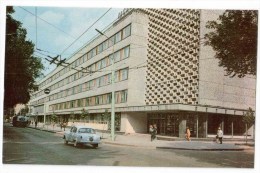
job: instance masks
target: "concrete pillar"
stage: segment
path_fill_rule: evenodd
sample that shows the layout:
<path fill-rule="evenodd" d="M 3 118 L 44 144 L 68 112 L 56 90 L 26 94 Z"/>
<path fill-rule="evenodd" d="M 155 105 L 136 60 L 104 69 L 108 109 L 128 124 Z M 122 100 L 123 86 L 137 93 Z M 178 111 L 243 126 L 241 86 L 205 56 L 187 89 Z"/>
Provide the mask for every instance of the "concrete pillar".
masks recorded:
<path fill-rule="evenodd" d="M 130 133 L 146 133 L 147 131 L 147 113 L 138 113 L 134 112 L 136 113 L 121 113 L 121 132 Z"/>
<path fill-rule="evenodd" d="M 180 117 L 179 115 L 180 120 L 179 127 L 179 137 L 181 138 L 185 138 L 186 125 L 187 123 L 186 117 L 183 113 L 179 113 Z"/>
<path fill-rule="evenodd" d="M 233 129 L 233 119 L 232 117 L 231 128 L 231 133 L 233 139 L 233 132 L 234 134 Z"/>
<path fill-rule="evenodd" d="M 198 117 L 199 119 L 198 114 L 195 115 L 196 119 L 196 138 L 198 138 L 198 134 L 199 135 L 198 133 L 199 127 L 199 121 Z"/>
<path fill-rule="evenodd" d="M 208 114 L 206 114 L 205 121 L 205 138 L 207 138 L 208 132 Z"/>
<path fill-rule="evenodd" d="M 223 132 L 224 134 L 224 116 L 222 114 L 222 117 L 221 128 Z"/>

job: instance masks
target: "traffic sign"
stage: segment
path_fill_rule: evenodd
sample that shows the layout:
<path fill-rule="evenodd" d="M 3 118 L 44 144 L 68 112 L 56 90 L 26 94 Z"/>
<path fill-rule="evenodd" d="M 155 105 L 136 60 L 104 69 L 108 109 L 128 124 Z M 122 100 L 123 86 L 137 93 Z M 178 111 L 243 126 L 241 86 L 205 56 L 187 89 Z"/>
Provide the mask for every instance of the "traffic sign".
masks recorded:
<path fill-rule="evenodd" d="M 44 91 L 45 94 L 49 94 L 50 93 L 50 89 L 46 88 Z"/>

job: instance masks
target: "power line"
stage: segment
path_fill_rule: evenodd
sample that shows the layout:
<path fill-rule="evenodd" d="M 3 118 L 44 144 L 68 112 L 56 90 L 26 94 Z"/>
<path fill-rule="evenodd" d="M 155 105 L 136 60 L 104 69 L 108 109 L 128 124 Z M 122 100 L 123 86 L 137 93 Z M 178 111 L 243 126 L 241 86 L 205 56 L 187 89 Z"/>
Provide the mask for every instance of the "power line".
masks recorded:
<path fill-rule="evenodd" d="M 37 48 L 37 50 L 43 52 L 52 54 L 57 55 L 58 55 L 57 51 L 56 53 L 49 51 L 44 50 L 39 48 Z M 75 53 L 73 54 L 62 54 L 65 55 L 71 55 L 69 56 L 74 55 L 78 55 L 76 54 L 82 55 L 87 53 Z"/>
<path fill-rule="evenodd" d="M 35 14 L 22 7 L 18 6 L 20 8 L 34 16 L 39 19 L 43 21 L 56 29 L 60 31 L 74 39 L 75 39 L 75 37 L 66 32 L 54 25 L 45 20 L 38 16 L 36 15 L 38 14 Z"/>
<path fill-rule="evenodd" d="M 36 32 L 36 41 L 35 46 L 36 44 L 36 50 L 37 48 L 37 41 L 38 43 L 37 36 L 37 32 L 38 28 L 37 23 L 37 16 L 36 18 L 37 14 L 37 7 L 35 7 L 35 18 Z"/>
<path fill-rule="evenodd" d="M 61 55 L 68 49 L 81 37 L 92 27 L 103 17 L 113 8 L 110 8 L 101 16 L 89 27 L 78 37 L 66 48 L 64 49 L 60 55 Z"/>

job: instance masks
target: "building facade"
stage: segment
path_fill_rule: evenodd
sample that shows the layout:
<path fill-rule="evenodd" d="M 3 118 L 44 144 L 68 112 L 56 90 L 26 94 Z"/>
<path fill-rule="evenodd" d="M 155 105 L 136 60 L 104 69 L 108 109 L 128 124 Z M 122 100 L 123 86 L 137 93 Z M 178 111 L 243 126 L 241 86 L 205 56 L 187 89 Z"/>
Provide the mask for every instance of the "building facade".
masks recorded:
<path fill-rule="evenodd" d="M 58 67 L 39 82 L 39 91 L 33 94 L 29 104 L 32 116 L 36 116 L 40 121 L 49 122 L 51 115 L 56 114 L 60 122 L 77 123 L 83 123 L 101 130 L 110 130 L 111 92 L 115 91 L 115 130 L 127 133 L 147 133 L 149 124 L 157 124 L 159 134 L 169 136 L 184 137 L 186 126 L 190 128 L 193 137 L 207 137 L 211 134 L 215 134 L 218 127 L 222 127 L 225 136 L 242 136 L 245 132 L 245 126 L 242 120 L 243 115 L 250 106 L 255 111 L 255 100 L 256 82 L 255 77 L 231 78 L 224 75 L 224 70 L 218 66 L 218 62 L 214 57 L 214 51 L 208 46 L 203 46 L 202 39 L 205 33 L 209 32 L 205 27 L 206 21 L 215 19 L 224 11 L 203 10 L 149 9 L 125 9 L 119 16 L 117 21 L 113 22 L 109 28 L 103 31 L 104 35 L 97 36 L 78 51 L 62 66 Z M 50 95 L 43 94 L 46 88 L 50 89 Z M 114 70 L 115 76 L 111 77 Z M 86 118 L 81 114 L 87 114 Z"/>

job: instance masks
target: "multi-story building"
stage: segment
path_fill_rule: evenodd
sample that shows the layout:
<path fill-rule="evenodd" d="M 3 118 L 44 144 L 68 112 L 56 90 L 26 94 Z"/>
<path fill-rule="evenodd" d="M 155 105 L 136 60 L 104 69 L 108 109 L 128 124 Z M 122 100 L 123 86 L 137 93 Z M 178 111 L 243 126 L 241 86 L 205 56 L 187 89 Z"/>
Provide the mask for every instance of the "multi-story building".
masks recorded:
<path fill-rule="evenodd" d="M 254 76 L 239 78 L 225 76 L 224 69 L 218 66 L 218 61 L 214 57 L 214 52 L 211 47 L 203 45 L 202 38 L 208 31 L 205 26 L 206 22 L 217 18 L 222 11 L 204 10 L 148 9 L 128 9 L 120 13 L 118 19 L 103 31 L 104 35 L 98 35 L 77 52 L 62 66 L 58 67 L 39 82 L 39 91 L 33 94 L 30 102 L 31 114 L 37 116 L 41 122 L 45 116 L 47 122 L 51 114 L 57 114 L 60 121 L 65 121 L 69 123 L 85 123 L 98 129 L 110 129 L 109 122 L 104 115 L 109 114 L 111 110 L 111 93 L 115 90 L 115 123 L 116 131 L 128 133 L 147 133 L 149 124 L 157 124 L 159 134 L 164 135 L 183 137 L 187 126 L 190 128 L 193 137 L 206 137 L 211 134 L 215 134 L 218 127 L 222 127 L 225 135 L 233 136 L 242 135 L 245 131 L 245 126 L 242 120 L 243 115 L 249 107 L 255 109 L 255 97 L 256 81 Z M 89 113 L 84 121 L 81 115 L 84 109 Z M 43 94 L 46 88 L 50 89 L 50 95 Z M 110 75 L 113 70 L 116 76 Z M 114 78 L 114 85 L 110 84 Z M 110 64 L 114 59 L 114 65 Z"/>

